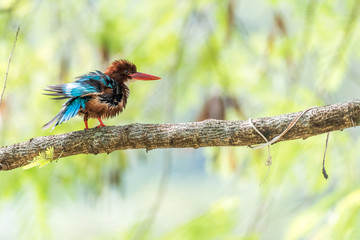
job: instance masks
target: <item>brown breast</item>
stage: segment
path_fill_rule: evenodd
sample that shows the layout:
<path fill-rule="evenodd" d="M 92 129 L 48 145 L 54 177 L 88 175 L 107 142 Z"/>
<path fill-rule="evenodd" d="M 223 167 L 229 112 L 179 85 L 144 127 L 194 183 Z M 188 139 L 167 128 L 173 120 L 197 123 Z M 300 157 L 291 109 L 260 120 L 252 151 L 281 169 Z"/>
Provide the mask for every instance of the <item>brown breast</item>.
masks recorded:
<path fill-rule="evenodd" d="M 85 109 L 83 109 L 80 113 L 87 114 L 89 118 L 95 118 L 99 117 L 104 118 L 114 117 L 115 116 L 124 110 L 125 107 L 124 98 L 116 105 L 110 105 L 101 101 L 99 95 L 93 95 L 91 99 L 86 103 Z"/>

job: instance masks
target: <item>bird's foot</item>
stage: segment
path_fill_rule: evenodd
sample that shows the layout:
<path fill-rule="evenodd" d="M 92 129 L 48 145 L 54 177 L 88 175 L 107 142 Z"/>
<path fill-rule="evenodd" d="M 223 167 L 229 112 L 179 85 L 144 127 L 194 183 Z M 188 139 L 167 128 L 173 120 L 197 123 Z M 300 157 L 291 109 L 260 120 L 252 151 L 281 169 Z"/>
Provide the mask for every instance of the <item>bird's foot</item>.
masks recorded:
<path fill-rule="evenodd" d="M 100 117 L 97 118 L 100 124 L 96 127 L 98 128 L 101 127 L 105 127 L 106 126 L 102 121 Z"/>
<path fill-rule="evenodd" d="M 87 120 L 84 120 L 85 127 L 84 130 L 87 130 L 88 128 L 88 124 Z"/>

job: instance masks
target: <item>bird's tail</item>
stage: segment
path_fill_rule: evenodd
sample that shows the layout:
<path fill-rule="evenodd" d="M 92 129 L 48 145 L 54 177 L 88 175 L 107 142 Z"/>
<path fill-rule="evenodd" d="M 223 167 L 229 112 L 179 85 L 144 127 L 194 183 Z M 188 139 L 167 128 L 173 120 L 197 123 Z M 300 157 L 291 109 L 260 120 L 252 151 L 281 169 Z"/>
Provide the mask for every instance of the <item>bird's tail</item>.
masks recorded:
<path fill-rule="evenodd" d="M 67 101 L 67 102 L 63 104 L 63 107 L 55 117 L 43 126 L 43 130 L 47 129 L 48 128 L 55 122 L 55 123 L 51 131 L 57 126 L 75 116 L 76 116 L 80 108 L 81 107 L 85 108 L 85 99 L 81 98 L 72 98 Z"/>
<path fill-rule="evenodd" d="M 66 99 L 72 97 L 64 91 L 64 89 L 66 86 L 66 84 L 61 84 L 63 85 L 54 85 L 48 86 L 48 88 L 43 90 L 48 91 L 47 93 L 43 93 L 44 95 L 55 96 L 51 99 L 59 100 L 60 99 Z"/>

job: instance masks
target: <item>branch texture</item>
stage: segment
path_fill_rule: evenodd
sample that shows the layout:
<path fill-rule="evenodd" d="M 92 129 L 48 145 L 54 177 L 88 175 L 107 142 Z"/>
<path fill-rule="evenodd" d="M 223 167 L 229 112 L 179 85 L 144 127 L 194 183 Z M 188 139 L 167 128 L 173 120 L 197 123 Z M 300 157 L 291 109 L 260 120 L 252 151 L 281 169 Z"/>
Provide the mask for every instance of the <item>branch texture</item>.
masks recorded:
<path fill-rule="evenodd" d="M 0 170 L 9 170 L 27 165 L 36 156 L 50 147 L 54 147 L 54 154 L 53 158 L 64 157 L 80 154 L 89 154 L 110 153 L 116 150 L 131 149 L 144 149 L 148 150 L 160 148 L 192 148 L 222 146 L 245 146 L 264 143 L 264 139 L 253 129 L 248 121 L 230 121 L 209 119 L 205 121 L 173 124 L 141 124 L 137 123 L 123 126 L 111 126 L 72 132 L 56 135 L 33 138 L 25 142 L 3 147 L 0 150 Z M 312 136 L 332 131 L 341 130 L 359 125 L 360 119 L 360 98 L 352 101 L 315 108 L 305 113 L 290 131 L 285 134 L 279 141 L 291 140 L 300 138 L 305 139 Z M 255 119 L 251 120 L 256 127 L 269 141 L 283 132 L 299 113 L 290 113 L 278 116 Z"/>

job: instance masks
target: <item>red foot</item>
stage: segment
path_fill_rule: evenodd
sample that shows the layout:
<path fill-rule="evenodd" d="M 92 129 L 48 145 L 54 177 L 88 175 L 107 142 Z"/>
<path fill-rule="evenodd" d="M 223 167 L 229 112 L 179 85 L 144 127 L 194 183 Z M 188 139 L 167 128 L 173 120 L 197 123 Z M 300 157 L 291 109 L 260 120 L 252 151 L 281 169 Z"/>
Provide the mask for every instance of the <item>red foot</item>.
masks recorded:
<path fill-rule="evenodd" d="M 96 127 L 98 128 L 99 127 L 105 127 L 106 126 L 102 121 L 100 117 L 96 118 L 98 119 L 100 124 Z"/>
<path fill-rule="evenodd" d="M 84 120 L 85 125 L 85 129 L 83 130 L 87 130 L 88 128 L 88 122 Z"/>

